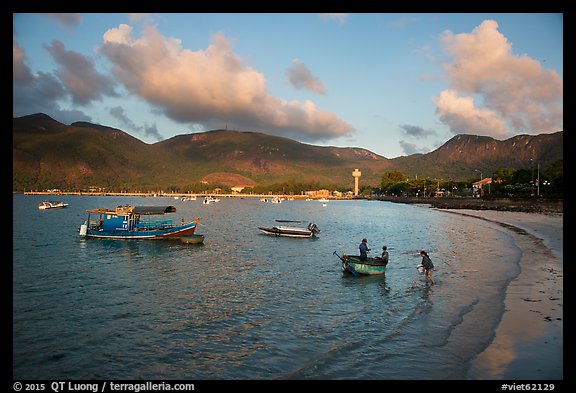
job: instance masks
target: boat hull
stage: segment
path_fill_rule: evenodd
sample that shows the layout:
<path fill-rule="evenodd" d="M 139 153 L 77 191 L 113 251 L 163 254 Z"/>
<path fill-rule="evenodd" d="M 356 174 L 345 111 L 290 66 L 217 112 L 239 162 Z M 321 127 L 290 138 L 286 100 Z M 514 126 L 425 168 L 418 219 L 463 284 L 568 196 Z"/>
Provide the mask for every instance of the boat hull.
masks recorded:
<path fill-rule="evenodd" d="M 43 202 L 38 205 L 38 209 L 40 210 L 57 209 L 62 209 L 68 206 L 68 204 L 66 203 L 60 202 L 54 203 L 56 202 Z"/>
<path fill-rule="evenodd" d="M 174 225 L 172 220 L 160 220 L 142 219 L 143 216 L 160 215 L 176 212 L 176 208 L 172 205 L 164 206 L 134 206 L 126 205 L 120 206 L 115 209 L 109 209 L 99 208 L 87 210 L 88 214 L 87 220 L 80 228 L 80 236 L 87 237 L 110 239 L 178 239 L 183 236 L 193 235 L 198 223 L 198 218 L 186 224 L 185 225 L 183 217 L 181 220 L 181 225 Z M 97 220 L 91 220 L 92 215 L 96 215 L 100 218 Z"/>
<path fill-rule="evenodd" d="M 380 262 L 375 258 L 369 258 L 365 261 L 360 261 L 359 256 L 345 256 L 341 261 L 342 269 L 355 275 L 359 274 L 368 275 L 375 275 L 384 274 L 386 269 L 386 265 Z"/>
<path fill-rule="evenodd" d="M 184 236 L 188 236 L 193 235 L 196 228 L 196 222 L 194 222 L 189 224 L 168 229 L 156 230 L 129 231 L 117 230 L 109 230 L 111 231 L 87 229 L 85 236 L 95 238 L 118 239 L 178 239 Z"/>
<path fill-rule="evenodd" d="M 300 228 L 290 227 L 274 226 L 276 227 L 257 227 L 261 232 L 269 235 L 278 236 L 288 237 L 303 238 L 310 238 L 314 236 L 314 232 L 309 230 Z"/>

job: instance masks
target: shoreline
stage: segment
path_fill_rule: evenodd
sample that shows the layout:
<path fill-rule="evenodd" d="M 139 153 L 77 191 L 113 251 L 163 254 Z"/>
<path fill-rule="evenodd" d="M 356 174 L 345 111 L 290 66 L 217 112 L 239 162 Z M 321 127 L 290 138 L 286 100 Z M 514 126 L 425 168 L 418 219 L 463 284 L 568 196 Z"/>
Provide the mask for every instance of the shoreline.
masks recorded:
<path fill-rule="evenodd" d="M 563 213 L 536 213 L 486 210 L 457 209 L 453 210 L 440 209 L 450 213 L 497 223 L 507 229 L 522 252 L 519 264 L 521 271 L 509 284 L 505 296 L 505 309 L 492 341 L 487 348 L 473 359 L 466 379 L 478 380 L 563 380 Z"/>
<path fill-rule="evenodd" d="M 438 198 L 408 197 L 380 197 L 375 200 L 397 203 L 427 205 L 433 208 L 445 210 L 494 210 L 501 211 L 555 213 L 563 213 L 563 198 L 526 197 L 508 198 L 499 198 L 485 197 L 481 198 L 465 197 L 442 197 Z"/>

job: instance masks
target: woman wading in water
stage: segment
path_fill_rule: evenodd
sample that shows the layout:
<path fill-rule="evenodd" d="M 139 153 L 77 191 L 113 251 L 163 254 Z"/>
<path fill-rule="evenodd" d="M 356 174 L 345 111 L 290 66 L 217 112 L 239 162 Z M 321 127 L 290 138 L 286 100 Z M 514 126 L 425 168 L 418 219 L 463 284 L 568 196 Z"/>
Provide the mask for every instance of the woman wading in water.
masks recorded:
<path fill-rule="evenodd" d="M 435 281 L 432 276 L 434 268 L 434 266 L 430 258 L 427 253 L 423 250 L 419 252 L 422 257 L 422 261 L 421 264 L 424 268 L 426 277 L 426 281 L 427 283 L 429 279 L 432 284 L 435 284 Z"/>

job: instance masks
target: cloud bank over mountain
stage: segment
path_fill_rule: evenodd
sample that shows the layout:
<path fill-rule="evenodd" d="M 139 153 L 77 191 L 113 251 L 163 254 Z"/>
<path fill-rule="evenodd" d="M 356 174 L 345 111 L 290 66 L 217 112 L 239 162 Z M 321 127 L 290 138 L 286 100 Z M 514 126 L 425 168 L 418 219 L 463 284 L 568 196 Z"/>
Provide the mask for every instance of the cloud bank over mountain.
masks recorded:
<path fill-rule="evenodd" d="M 452 60 L 443 65 L 447 81 L 450 88 L 442 91 L 434 100 L 437 107 L 436 112 L 442 122 L 449 126 L 451 131 L 455 134 L 463 133 L 485 135 L 501 139 L 519 132 L 531 134 L 556 131 L 563 128 L 563 81 L 556 71 L 543 69 L 540 63 L 526 55 L 519 56 L 512 54 L 512 46 L 504 35 L 498 31 L 498 23 L 493 20 L 485 20 L 470 33 L 454 34 L 450 31 L 445 31 L 441 37 L 442 47 Z"/>
<path fill-rule="evenodd" d="M 320 109 L 311 101 L 300 102 L 283 100 L 268 93 L 264 75 L 245 63 L 235 54 L 227 37 L 219 32 L 212 36 L 210 45 L 204 50 L 193 51 L 182 47 L 180 40 L 163 36 L 154 26 L 145 26 L 141 37 L 132 37 L 132 26 L 124 24 L 108 30 L 98 51 L 112 63 L 111 73 L 132 93 L 161 109 L 169 118 L 182 123 L 199 123 L 206 127 L 221 127 L 225 124 L 241 129 L 266 130 L 282 135 L 293 136 L 308 140 L 324 140 L 355 132 L 353 127 L 332 113 Z M 320 93 L 323 86 L 310 84 L 302 78 L 303 64 L 294 64 L 293 71 L 301 71 L 294 76 L 309 89 L 317 89 Z"/>

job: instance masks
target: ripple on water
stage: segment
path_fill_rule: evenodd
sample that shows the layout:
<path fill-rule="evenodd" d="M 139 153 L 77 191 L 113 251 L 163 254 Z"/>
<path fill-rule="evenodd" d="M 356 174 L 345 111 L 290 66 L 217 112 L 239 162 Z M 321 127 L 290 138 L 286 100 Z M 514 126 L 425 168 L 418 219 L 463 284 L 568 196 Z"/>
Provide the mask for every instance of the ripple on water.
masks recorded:
<path fill-rule="evenodd" d="M 36 196 L 14 195 L 14 206 L 13 269 L 13 375 L 15 379 L 89 379 L 106 378 L 129 379 L 281 379 L 294 378 L 439 379 L 464 377 L 467 362 L 489 342 L 501 314 L 505 287 L 518 272 L 519 251 L 503 228 L 488 222 L 463 218 L 423 207 L 371 201 L 333 201 L 321 208 L 318 202 L 286 201 L 280 205 L 264 204 L 255 199 L 226 198 L 212 206 L 161 198 L 61 196 L 71 206 L 60 211 L 38 213 Z M 112 207 L 123 204 L 175 204 L 178 217 L 202 216 L 198 232 L 206 236 L 202 246 L 166 241 L 115 241 L 79 238 L 78 229 L 87 208 Z M 356 253 L 360 240 L 366 236 L 374 256 L 387 244 L 391 258 L 385 276 L 345 277 L 333 252 Z M 277 219 L 313 221 L 321 230 L 317 239 L 286 239 L 261 234 L 256 226 L 273 224 Z M 428 287 L 416 270 L 421 248 L 428 251 L 435 265 L 436 286 Z"/>

